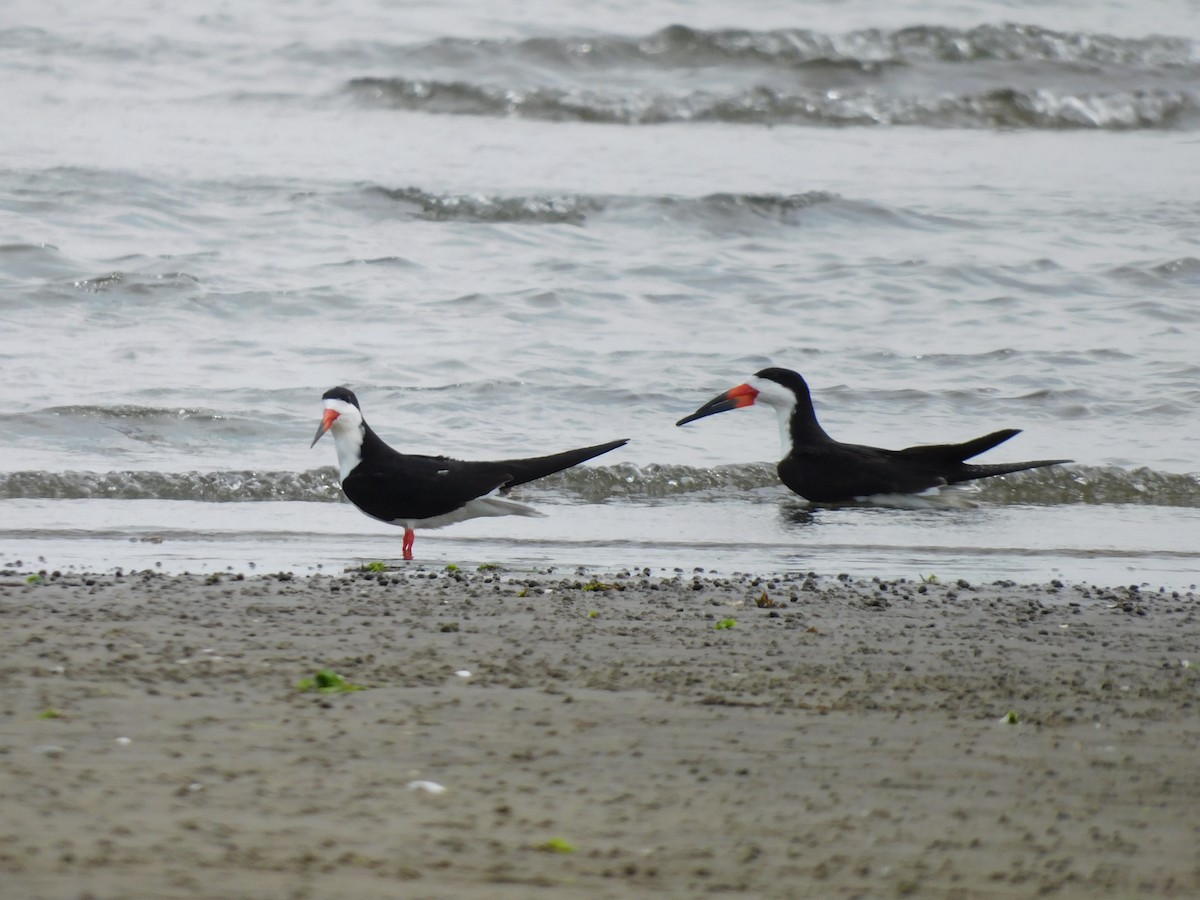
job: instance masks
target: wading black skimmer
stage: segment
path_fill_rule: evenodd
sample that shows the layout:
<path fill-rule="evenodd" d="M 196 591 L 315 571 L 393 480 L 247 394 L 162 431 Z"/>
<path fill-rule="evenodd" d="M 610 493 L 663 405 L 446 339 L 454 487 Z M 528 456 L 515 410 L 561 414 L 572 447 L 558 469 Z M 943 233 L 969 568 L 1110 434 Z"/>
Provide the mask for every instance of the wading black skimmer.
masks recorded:
<path fill-rule="evenodd" d="M 325 413 L 310 447 L 328 431 L 332 431 L 339 463 L 341 485 L 347 497 L 366 515 L 405 528 L 402 546 L 404 559 L 413 559 L 414 528 L 435 528 L 473 518 L 510 515 L 539 516 L 543 514 L 526 505 L 496 495 L 511 488 L 576 465 L 628 443 L 624 439 L 541 457 L 495 461 L 462 461 L 445 457 L 402 454 L 385 443 L 365 422 L 356 395 L 345 387 L 336 387 L 323 394 Z"/>
<path fill-rule="evenodd" d="M 676 423 L 680 426 L 706 416 L 759 403 L 773 407 L 778 414 L 785 457 L 778 464 L 779 477 L 788 488 L 813 503 L 839 503 L 884 495 L 915 494 L 943 486 L 1068 462 L 1072 460 L 1044 460 L 994 464 L 972 464 L 964 462 L 1020 433 L 1017 429 L 1002 430 L 963 443 L 921 446 L 892 450 L 838 442 L 824 432 L 817 420 L 808 386 L 800 374 L 783 368 L 769 368 L 759 371 L 752 379 L 719 395 Z"/>

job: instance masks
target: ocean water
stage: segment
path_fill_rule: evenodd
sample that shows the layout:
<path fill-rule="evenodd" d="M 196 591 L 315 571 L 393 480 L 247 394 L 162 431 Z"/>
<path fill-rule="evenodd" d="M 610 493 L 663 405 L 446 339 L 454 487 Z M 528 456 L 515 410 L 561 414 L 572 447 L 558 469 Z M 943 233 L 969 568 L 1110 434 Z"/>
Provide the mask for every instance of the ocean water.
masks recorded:
<path fill-rule="evenodd" d="M 548 518 L 480 520 L 417 535 L 417 562 L 782 571 L 1190 586 L 1200 579 L 1200 8 L 1189 2 L 914 3 L 479 3 L 314 2 L 69 4 L 15 0 L 0 13 L 0 369 L 8 386 L 0 413 L 0 568 L 328 570 L 399 555 L 400 531 L 369 520 L 340 499 L 331 441 L 308 448 L 328 386 L 351 385 L 376 431 L 402 450 L 484 459 L 539 454 L 625 436 L 631 444 L 588 465 L 518 491 Z M 986 481 L 956 509 L 810 508 L 777 484 L 778 432 L 771 413 L 751 408 L 676 428 L 674 420 L 768 364 L 804 372 L 826 429 L 838 439 L 893 447 L 963 440 L 1007 426 L 1024 432 L 980 461 L 1070 457 L 1074 465 Z"/>

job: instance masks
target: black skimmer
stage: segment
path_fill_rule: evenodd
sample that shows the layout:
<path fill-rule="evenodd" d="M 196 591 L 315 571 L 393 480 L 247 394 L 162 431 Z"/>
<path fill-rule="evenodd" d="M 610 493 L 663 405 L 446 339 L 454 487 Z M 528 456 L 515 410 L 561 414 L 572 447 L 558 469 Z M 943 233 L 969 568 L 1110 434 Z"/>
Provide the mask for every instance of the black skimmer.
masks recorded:
<path fill-rule="evenodd" d="M 435 528 L 472 518 L 509 515 L 540 516 L 544 514 L 526 505 L 496 495 L 511 488 L 573 466 L 628 443 L 624 439 L 541 457 L 492 461 L 462 461 L 446 457 L 402 454 L 385 443 L 365 422 L 355 393 L 344 387 L 334 387 L 323 395 L 325 412 L 310 448 L 328 431 L 332 431 L 339 463 L 341 486 L 349 500 L 368 516 L 405 528 L 402 548 L 405 559 L 413 559 L 414 528 Z"/>
<path fill-rule="evenodd" d="M 760 370 L 752 379 L 716 397 L 676 423 L 678 427 L 706 416 L 759 403 L 773 407 L 778 414 L 785 457 L 778 464 L 778 474 L 785 485 L 803 498 L 815 503 L 839 503 L 885 495 L 915 494 L 948 485 L 1025 470 L 1064 463 L 1072 460 L 1045 460 L 995 464 L 972 464 L 964 462 L 1020 433 L 1017 428 L 998 431 L 963 443 L 920 446 L 894 450 L 838 442 L 829 436 L 818 423 L 808 386 L 802 376 L 791 370 L 776 367 Z"/>

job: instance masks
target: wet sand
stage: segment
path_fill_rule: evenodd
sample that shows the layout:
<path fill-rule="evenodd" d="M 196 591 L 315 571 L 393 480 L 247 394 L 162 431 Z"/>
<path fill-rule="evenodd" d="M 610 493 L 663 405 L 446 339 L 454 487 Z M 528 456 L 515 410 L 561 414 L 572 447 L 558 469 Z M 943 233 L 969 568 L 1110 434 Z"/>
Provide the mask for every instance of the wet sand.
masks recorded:
<path fill-rule="evenodd" d="M 1200 897 L 1200 621 L 1196 596 L 1116 588 L 913 583 L 833 578 L 582 572 L 445 571 L 417 565 L 400 571 L 300 578 L 127 575 L 0 577 L 0 868 L 5 898 L 353 897 L 358 898 L 853 897 Z M 323 694 L 296 686 L 326 667 L 366 690 Z"/>

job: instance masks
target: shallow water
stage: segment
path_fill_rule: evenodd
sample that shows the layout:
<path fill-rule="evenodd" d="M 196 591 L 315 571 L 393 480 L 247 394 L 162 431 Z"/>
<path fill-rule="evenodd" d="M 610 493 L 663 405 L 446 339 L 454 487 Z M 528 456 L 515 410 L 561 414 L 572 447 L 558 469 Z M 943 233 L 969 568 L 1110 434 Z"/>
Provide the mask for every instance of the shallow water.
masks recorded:
<path fill-rule="evenodd" d="M 1200 117 L 1200 14 L 1189 4 L 1056 4 L 844 5 L 751 4 L 731 23 L 725 4 L 525 5 L 513 13 L 470 2 L 398 10 L 359 0 L 331 15 L 321 4 L 266 4 L 216 17 L 193 9 L 71 12 L 46 4 L 16 3 L 0 30 L 8 125 L 0 154 L 0 367 L 10 387 L 0 419 L 0 562 L 212 568 L 248 561 L 287 568 L 393 556 L 398 534 L 337 505 L 331 446 L 308 447 L 326 387 L 351 384 L 377 432 L 403 449 L 480 458 L 535 454 L 627 435 L 629 446 L 529 494 L 553 519 L 473 523 L 418 538 L 435 555 L 562 565 L 776 567 L 877 573 L 1189 583 L 1199 577 L 1200 365 L 1197 361 L 1200 185 L 1194 175 Z M 911 511 L 815 510 L 803 527 L 787 525 L 796 503 L 774 484 L 770 463 L 780 455 L 773 417 L 751 409 L 675 429 L 674 420 L 765 365 L 796 367 L 810 379 L 823 424 L 838 439 L 892 446 L 966 439 L 1005 426 L 1025 429 L 983 461 L 1070 456 L 1078 466 L 984 486 L 976 507 L 945 518 Z M 165 535 L 162 545 L 120 542 L 128 529 Z"/>
<path fill-rule="evenodd" d="M 1197 578 L 1194 532 L 1200 525 L 1200 514 L 1189 508 L 1167 518 L 1158 507 L 1118 505 L 1094 507 L 1085 521 L 1069 506 L 904 511 L 873 508 L 811 509 L 777 489 L 763 489 L 748 499 L 710 497 L 706 502 L 607 503 L 582 505 L 569 498 L 530 491 L 547 518 L 477 519 L 443 531 L 418 532 L 415 565 L 469 569 L 498 564 L 509 570 L 586 567 L 613 570 L 736 572 L 808 572 L 911 579 L 1040 582 L 1057 579 L 1072 583 L 1144 585 L 1152 589 L 1195 589 Z M 399 533 L 342 506 L 308 502 L 267 501 L 237 506 L 193 501 L 89 501 L 7 501 L 21 527 L 0 529 L 5 566 L 21 570 L 114 568 L 171 572 L 282 571 L 308 574 L 377 562 L 400 566 Z"/>

